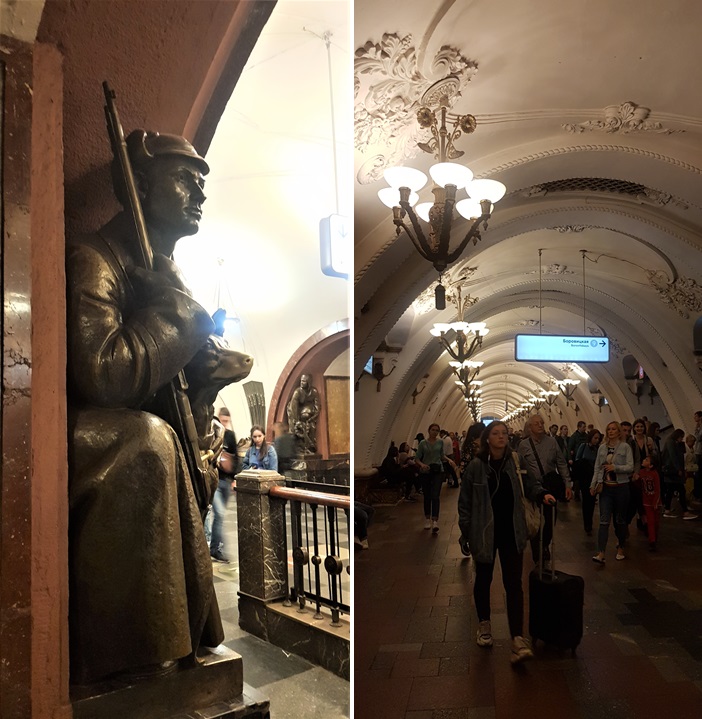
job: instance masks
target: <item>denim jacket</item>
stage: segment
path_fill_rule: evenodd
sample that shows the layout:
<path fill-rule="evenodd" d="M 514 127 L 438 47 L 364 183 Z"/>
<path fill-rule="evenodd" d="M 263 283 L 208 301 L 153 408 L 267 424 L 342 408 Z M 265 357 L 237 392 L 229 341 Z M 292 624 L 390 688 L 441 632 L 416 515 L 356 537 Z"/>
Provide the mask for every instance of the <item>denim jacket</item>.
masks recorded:
<path fill-rule="evenodd" d="M 467 539 L 473 556 L 479 562 L 492 563 L 494 552 L 494 518 L 488 480 L 489 465 L 480 458 L 474 458 L 468 465 L 463 474 L 458 502 L 459 524 L 463 539 Z M 504 468 L 511 481 L 514 498 L 513 512 L 514 532 L 517 551 L 522 553 L 527 545 L 527 530 L 519 478 L 511 453 Z M 545 492 L 539 480 L 524 472 L 524 493 L 527 498 L 536 502 L 541 502 Z"/>
<path fill-rule="evenodd" d="M 278 471 L 278 464 L 276 451 L 272 443 L 267 444 L 267 454 L 261 459 L 258 457 L 259 451 L 253 444 L 247 451 L 244 458 L 242 468 L 245 469 L 262 469 Z"/>
<path fill-rule="evenodd" d="M 612 464 L 615 466 L 616 479 L 618 484 L 625 484 L 629 482 L 630 477 L 634 470 L 634 462 L 632 450 L 628 442 L 620 441 L 614 448 Z M 609 449 L 605 440 L 599 447 L 590 488 L 592 489 L 599 483 L 603 481 L 603 466 L 608 463 L 606 462 Z"/>

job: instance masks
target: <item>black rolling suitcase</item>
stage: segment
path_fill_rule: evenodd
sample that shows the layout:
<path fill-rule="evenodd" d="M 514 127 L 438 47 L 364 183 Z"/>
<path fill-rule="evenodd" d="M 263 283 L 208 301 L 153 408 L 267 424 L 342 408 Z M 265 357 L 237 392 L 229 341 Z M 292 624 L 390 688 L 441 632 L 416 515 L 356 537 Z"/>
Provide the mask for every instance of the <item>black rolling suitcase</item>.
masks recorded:
<path fill-rule="evenodd" d="M 584 581 L 582 577 L 555 571 L 555 527 L 552 541 L 551 556 L 552 570 L 544 573 L 542 561 L 529 575 L 529 631 L 533 642 L 539 639 L 545 643 L 563 649 L 570 649 L 574 653 L 583 636 Z M 543 508 L 540 533 L 542 545 L 543 539 Z"/>

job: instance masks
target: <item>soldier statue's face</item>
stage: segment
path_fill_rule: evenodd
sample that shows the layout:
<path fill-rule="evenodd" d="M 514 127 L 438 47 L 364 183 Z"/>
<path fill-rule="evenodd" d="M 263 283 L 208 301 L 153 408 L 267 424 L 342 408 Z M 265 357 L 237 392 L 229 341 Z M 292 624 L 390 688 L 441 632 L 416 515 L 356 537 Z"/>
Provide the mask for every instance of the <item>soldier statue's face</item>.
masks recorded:
<path fill-rule="evenodd" d="M 303 389 L 307 389 L 309 386 L 309 379 L 308 375 L 302 375 L 300 379 L 300 387 Z"/>
<path fill-rule="evenodd" d="M 162 156 L 155 158 L 146 172 L 143 205 L 144 212 L 147 223 L 155 228 L 167 238 L 174 240 L 197 233 L 202 215 L 202 205 L 206 198 L 204 192 L 204 178 L 197 164 L 185 157 L 173 156 Z"/>

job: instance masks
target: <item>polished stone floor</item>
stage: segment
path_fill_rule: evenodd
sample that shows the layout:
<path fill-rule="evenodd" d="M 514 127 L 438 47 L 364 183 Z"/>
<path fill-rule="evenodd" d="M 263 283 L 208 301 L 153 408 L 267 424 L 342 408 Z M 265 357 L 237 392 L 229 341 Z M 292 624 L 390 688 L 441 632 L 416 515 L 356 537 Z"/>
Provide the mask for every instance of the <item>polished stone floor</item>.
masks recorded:
<path fill-rule="evenodd" d="M 270 701 L 272 719 L 298 719 L 304 717 L 311 719 L 342 719 L 349 717 L 350 695 L 349 682 L 295 655 L 287 652 L 241 630 L 238 625 L 238 582 L 236 496 L 231 497 L 225 522 L 225 533 L 224 551 L 230 560 L 230 564 L 213 563 L 215 585 L 225 630 L 225 644 L 242 655 L 244 662 L 244 681 L 268 697 Z"/>
<path fill-rule="evenodd" d="M 556 555 L 558 569 L 585 577 L 584 637 L 575 654 L 538 646 L 535 660 L 515 669 L 509 663 L 509 640 L 500 573 L 496 567 L 491 599 L 494 647 L 481 649 L 475 642 L 477 623 L 472 596 L 472 561 L 460 555 L 456 510 L 457 490 L 443 487 L 439 535 L 423 530 L 422 502 L 378 507 L 369 532 L 370 550 L 355 553 L 355 653 L 354 716 L 360 719 L 556 719 L 698 719 L 702 717 L 702 519 L 691 521 L 663 518 L 658 552 L 649 553 L 647 540 L 633 528 L 625 561 L 615 561 L 615 542 L 611 536 L 604 568 L 593 563 L 594 541 L 583 532 L 579 503 L 572 503 L 559 512 Z M 524 584 L 532 564 L 525 559 Z"/>

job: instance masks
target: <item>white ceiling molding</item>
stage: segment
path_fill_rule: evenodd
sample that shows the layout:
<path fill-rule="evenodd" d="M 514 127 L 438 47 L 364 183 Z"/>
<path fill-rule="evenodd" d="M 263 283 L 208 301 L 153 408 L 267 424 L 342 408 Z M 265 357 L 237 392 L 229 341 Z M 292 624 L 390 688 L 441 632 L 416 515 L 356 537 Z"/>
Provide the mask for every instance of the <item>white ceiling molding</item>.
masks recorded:
<path fill-rule="evenodd" d="M 357 172 L 357 181 L 363 185 L 379 180 L 385 167 L 399 165 L 418 154 L 417 142 L 429 139 L 428 130 L 421 130 L 416 120 L 416 111 L 425 104 L 436 105 L 440 95 L 448 96 L 450 108 L 477 71 L 477 63 L 466 58 L 454 47 L 442 46 L 425 68 L 421 66 L 411 35 L 400 36 L 394 33 L 384 33 L 380 42 L 369 41 L 355 51 L 354 76 L 355 108 L 354 113 L 354 143 L 356 150 L 368 157 Z"/>
<path fill-rule="evenodd" d="M 662 302 L 675 311 L 684 319 L 690 319 L 690 313 L 697 315 L 702 314 L 702 287 L 695 279 L 680 276 L 671 282 L 662 272 L 646 271 L 647 278 L 658 294 Z"/>
<path fill-rule="evenodd" d="M 620 133 L 625 134 L 637 132 L 652 132 L 660 134 L 669 134 L 685 132 L 681 129 L 674 129 L 663 127 L 662 123 L 648 119 L 651 112 L 650 108 L 640 106 L 630 101 L 626 101 L 618 105 L 611 105 L 604 108 L 604 118 L 599 120 L 590 120 L 576 124 L 566 123 L 561 126 L 570 133 L 582 133 L 586 131 L 597 131 L 609 133 Z"/>

